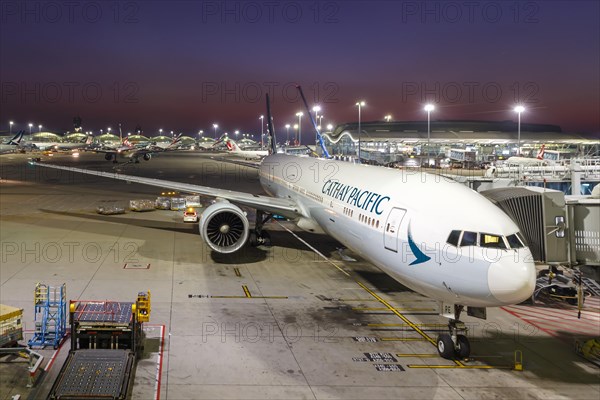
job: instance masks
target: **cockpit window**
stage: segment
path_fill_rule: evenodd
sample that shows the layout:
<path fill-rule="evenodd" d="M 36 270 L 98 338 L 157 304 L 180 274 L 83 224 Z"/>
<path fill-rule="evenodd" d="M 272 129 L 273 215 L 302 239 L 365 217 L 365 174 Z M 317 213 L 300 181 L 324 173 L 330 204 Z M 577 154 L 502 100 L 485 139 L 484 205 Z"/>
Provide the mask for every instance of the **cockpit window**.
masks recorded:
<path fill-rule="evenodd" d="M 477 245 L 477 234 L 478 233 L 465 231 L 463 234 L 461 242 L 461 246 L 473 246 Z"/>
<path fill-rule="evenodd" d="M 524 245 L 520 239 L 517 235 L 518 234 L 513 234 L 508 236 L 507 235 L 507 240 L 510 247 L 510 248 L 515 249 L 524 247 Z"/>
<path fill-rule="evenodd" d="M 480 246 L 482 247 L 491 248 L 506 249 L 506 245 L 502 237 L 497 235 L 489 234 L 485 233 L 481 233 L 480 240 Z"/>
<path fill-rule="evenodd" d="M 454 246 L 458 246 L 459 239 L 460 237 L 461 231 L 457 230 L 453 230 L 450 234 L 447 240 L 447 243 L 452 245 Z"/>

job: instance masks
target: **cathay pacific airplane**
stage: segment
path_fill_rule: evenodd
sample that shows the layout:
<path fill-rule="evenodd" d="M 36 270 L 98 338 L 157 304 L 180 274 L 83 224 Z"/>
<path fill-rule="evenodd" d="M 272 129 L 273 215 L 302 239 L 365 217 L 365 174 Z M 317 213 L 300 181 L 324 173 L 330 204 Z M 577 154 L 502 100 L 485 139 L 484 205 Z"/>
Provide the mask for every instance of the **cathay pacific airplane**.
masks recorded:
<path fill-rule="evenodd" d="M 485 318 L 485 308 L 519 303 L 530 297 L 534 289 L 536 275 L 531 253 L 514 222 L 496 206 L 476 192 L 461 184 L 428 174 L 356 164 L 334 160 L 275 154 L 275 139 L 267 96 L 267 112 L 272 154 L 263 159 L 259 171 L 261 185 L 270 197 L 177 182 L 68 167 L 35 163 L 40 166 L 77 172 L 215 197 L 218 201 L 206 208 L 199 221 L 200 235 L 211 249 L 219 253 L 234 253 L 246 244 L 259 245 L 270 240 L 263 225 L 276 214 L 292 219 L 302 230 L 328 234 L 402 284 L 439 302 L 441 314 L 449 319 L 449 332 L 438 335 L 437 344 L 439 354 L 446 358 L 467 358 L 471 352 L 464 323 L 460 321 L 461 312 L 468 306 L 469 315 Z M 257 209 L 256 220 L 252 228 L 241 206 Z"/>
<path fill-rule="evenodd" d="M 22 138 L 23 138 L 24 132 L 25 131 L 21 130 L 11 138 L 4 143 L 0 143 L 0 154 L 12 153 L 13 152 L 19 149 Z"/>

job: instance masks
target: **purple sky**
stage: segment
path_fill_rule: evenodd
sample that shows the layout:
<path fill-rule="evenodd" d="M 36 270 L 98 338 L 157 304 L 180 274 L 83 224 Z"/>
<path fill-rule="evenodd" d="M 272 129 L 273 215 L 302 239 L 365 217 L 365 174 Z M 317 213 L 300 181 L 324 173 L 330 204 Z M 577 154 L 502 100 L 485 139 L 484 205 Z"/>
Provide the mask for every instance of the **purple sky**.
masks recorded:
<path fill-rule="evenodd" d="M 368 105 L 362 109 L 362 121 L 379 120 L 389 113 L 397 120 L 420 120 L 426 117 L 422 106 L 430 100 L 438 105 L 431 119 L 470 119 L 497 120 L 516 119 L 512 107 L 520 100 L 527 108 L 522 121 L 562 125 L 564 131 L 600 133 L 600 1 L 488 1 L 482 2 L 422 1 L 140 1 L 26 2 L 1 0 L 0 5 L 0 131 L 8 131 L 8 120 L 16 121 L 13 129 L 26 128 L 28 122 L 59 132 L 70 129 L 73 116 L 81 115 L 85 130 L 96 130 L 121 123 L 126 132 L 140 124 L 149 136 L 161 129 L 191 134 L 201 129 L 212 135 L 212 123 L 219 123 L 219 132 L 239 130 L 255 132 L 260 130 L 259 114 L 264 114 L 264 93 L 271 92 L 276 131 L 282 132 L 284 123 L 297 123 L 296 112 L 302 109 L 292 84 L 301 83 L 310 104 L 320 103 L 325 125 L 357 120 L 356 100 L 364 99 Z M 309 130 L 305 116 L 302 129 Z"/>

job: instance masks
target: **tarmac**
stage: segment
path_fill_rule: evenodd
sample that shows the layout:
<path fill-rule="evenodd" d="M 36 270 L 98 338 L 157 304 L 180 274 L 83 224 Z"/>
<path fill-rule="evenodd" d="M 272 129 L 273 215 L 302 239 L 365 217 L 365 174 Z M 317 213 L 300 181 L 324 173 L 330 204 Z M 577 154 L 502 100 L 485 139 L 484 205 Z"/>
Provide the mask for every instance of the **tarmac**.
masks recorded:
<path fill-rule="evenodd" d="M 575 308 L 536 303 L 489 309 L 487 321 L 464 316 L 473 350 L 470 360 L 452 361 L 441 359 L 432 343 L 447 321 L 437 315 L 435 302 L 404 287 L 327 236 L 303 233 L 288 221 L 273 221 L 266 226 L 272 237 L 272 247 L 246 247 L 231 256 L 213 253 L 200 237 L 197 224 L 183 223 L 181 211 L 126 212 L 120 215 L 100 215 L 95 210 L 100 205 L 119 204 L 126 208 L 133 199 L 155 199 L 160 193 L 158 188 L 36 167 L 27 164 L 28 154 L 0 156 L 0 303 L 23 309 L 23 325 L 28 339 L 34 330 L 34 289 L 37 282 L 53 285 L 66 284 L 68 300 L 134 301 L 138 291 L 151 291 L 151 319 L 145 326 L 147 344 L 137 366 L 131 399 L 148 399 L 596 399 L 600 398 L 600 370 L 575 354 L 575 341 L 600 335 L 600 303 L 595 299 L 588 300 L 579 320 Z M 208 152 L 164 153 L 142 163 L 118 166 L 124 173 L 262 194 L 255 169 L 245 165 L 230 163 Z M 46 398 L 70 347 L 68 338 L 59 349 L 39 349 L 45 358 L 34 388 L 27 388 L 27 364 L 16 358 L 0 358 L 0 400 L 10 399 L 19 393 L 24 398 Z M 115 167 L 100 154 L 82 154 L 78 159 L 66 154 L 42 157 L 44 162 L 107 170 Z"/>

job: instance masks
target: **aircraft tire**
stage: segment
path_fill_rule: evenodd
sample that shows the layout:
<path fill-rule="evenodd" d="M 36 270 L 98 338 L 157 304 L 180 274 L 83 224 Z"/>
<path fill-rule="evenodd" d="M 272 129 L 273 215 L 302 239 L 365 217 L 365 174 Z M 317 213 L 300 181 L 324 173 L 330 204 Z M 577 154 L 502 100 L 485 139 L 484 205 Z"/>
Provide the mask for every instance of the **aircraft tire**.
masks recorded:
<path fill-rule="evenodd" d="M 257 233 L 253 230 L 249 231 L 248 242 L 252 247 L 254 247 L 258 246 L 258 238 Z"/>
<path fill-rule="evenodd" d="M 470 344 L 468 338 L 464 335 L 457 335 L 457 344 L 456 355 L 458 359 L 467 359 L 470 355 Z"/>
<path fill-rule="evenodd" d="M 263 242 L 262 244 L 266 246 L 271 246 L 271 238 L 270 234 L 266 231 L 263 231 L 261 237 L 262 235 Z"/>
<path fill-rule="evenodd" d="M 440 334 L 437 339 L 437 347 L 439 355 L 443 358 L 448 359 L 454 359 L 455 353 L 454 344 L 450 335 L 448 334 Z"/>

